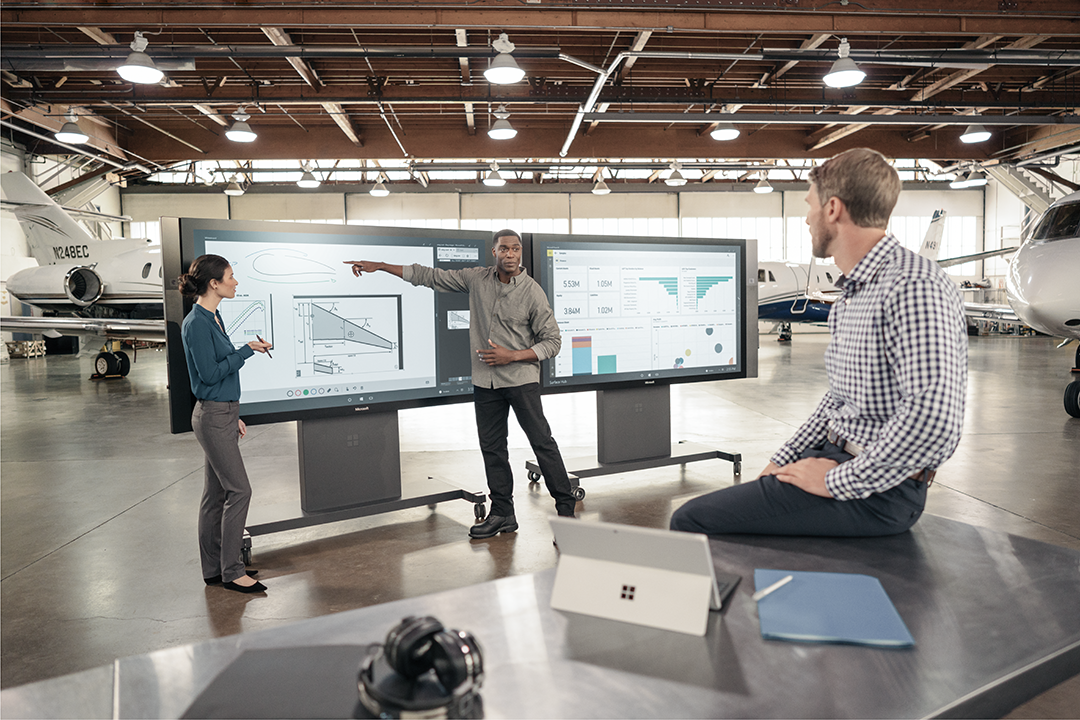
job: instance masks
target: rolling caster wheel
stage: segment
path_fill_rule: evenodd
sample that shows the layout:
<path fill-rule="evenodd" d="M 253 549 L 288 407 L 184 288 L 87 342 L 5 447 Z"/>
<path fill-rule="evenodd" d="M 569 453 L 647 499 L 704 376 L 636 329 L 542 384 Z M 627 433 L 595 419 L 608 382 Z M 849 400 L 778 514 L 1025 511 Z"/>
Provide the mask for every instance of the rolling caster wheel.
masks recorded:
<path fill-rule="evenodd" d="M 742 466 L 741 462 L 737 462 L 735 463 L 734 464 L 734 474 L 737 476 L 741 476 Z"/>
<path fill-rule="evenodd" d="M 241 560 L 245 566 L 250 566 L 252 563 L 252 542 L 251 537 L 244 535 L 241 550 Z"/>
<path fill-rule="evenodd" d="M 533 483 L 538 483 L 541 479 L 542 476 L 538 473 L 534 471 L 528 471 L 528 477 L 529 481 Z"/>
<path fill-rule="evenodd" d="M 575 500 L 579 501 L 583 500 L 586 494 L 585 488 L 580 487 L 573 488 L 572 493 Z"/>
<path fill-rule="evenodd" d="M 476 523 L 483 522 L 486 517 L 486 508 L 484 503 L 475 503 L 474 506 L 474 515 Z"/>

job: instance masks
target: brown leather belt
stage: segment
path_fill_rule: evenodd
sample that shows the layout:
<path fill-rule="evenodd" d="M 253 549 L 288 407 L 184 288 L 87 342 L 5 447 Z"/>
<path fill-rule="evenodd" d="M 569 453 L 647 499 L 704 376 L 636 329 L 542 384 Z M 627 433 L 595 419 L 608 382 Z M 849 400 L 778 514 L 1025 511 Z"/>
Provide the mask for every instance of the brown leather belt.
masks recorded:
<path fill-rule="evenodd" d="M 827 431 L 827 440 L 838 447 L 842 451 L 854 456 L 864 451 L 864 447 L 856 443 L 846 440 L 838 435 L 838 434 L 830 428 Z M 929 485 L 933 480 L 936 475 L 936 471 L 928 468 L 916 471 L 909 479 L 920 481 L 925 481 Z"/>

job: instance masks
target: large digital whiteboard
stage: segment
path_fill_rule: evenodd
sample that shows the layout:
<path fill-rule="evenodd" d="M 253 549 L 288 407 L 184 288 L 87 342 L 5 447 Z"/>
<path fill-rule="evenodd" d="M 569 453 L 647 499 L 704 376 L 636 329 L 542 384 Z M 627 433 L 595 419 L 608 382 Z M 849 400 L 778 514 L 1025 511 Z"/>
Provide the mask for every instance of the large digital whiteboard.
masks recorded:
<path fill-rule="evenodd" d="M 550 389 L 577 389 L 638 381 L 678 381 L 745 376 L 745 268 L 744 245 L 741 241 L 698 241 L 533 235 L 534 251 L 539 256 L 541 284 L 547 293 L 563 337 L 563 351 L 546 365 L 542 382 Z"/>
<path fill-rule="evenodd" d="M 450 269 L 484 265 L 490 256 L 487 233 L 362 226 L 317 226 L 276 223 L 182 219 L 176 222 L 183 268 L 201 254 L 219 254 L 229 261 L 238 282 L 235 298 L 222 300 L 219 309 L 231 340 L 239 346 L 259 337 L 273 343 L 272 358 L 256 355 L 241 368 L 241 411 L 246 421 L 273 421 L 470 399 L 472 390 L 468 334 L 469 323 L 468 296 L 417 287 L 385 272 L 354 277 L 345 260 L 367 260 Z"/>

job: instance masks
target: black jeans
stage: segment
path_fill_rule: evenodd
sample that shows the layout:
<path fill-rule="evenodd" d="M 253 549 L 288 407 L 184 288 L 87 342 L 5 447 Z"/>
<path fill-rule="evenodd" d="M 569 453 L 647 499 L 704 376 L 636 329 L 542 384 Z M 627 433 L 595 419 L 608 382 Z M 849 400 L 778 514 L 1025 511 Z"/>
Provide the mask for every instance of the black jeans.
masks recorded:
<path fill-rule="evenodd" d="M 909 479 L 884 492 L 874 494 L 864 499 L 841 501 L 808 493 L 793 485 L 779 481 L 773 474 L 755 480 L 716 491 L 691 500 L 674 512 L 670 524 L 670 529 L 712 535 L 735 533 L 747 534 L 858 537 L 891 535 L 907 531 L 921 515 L 926 500 L 927 482 Z M 853 458 L 830 442 L 803 451 L 801 457 L 823 457 L 843 462 Z"/>
<path fill-rule="evenodd" d="M 538 382 L 507 388 L 485 388 L 474 385 L 474 405 L 479 442 L 484 461 L 491 501 L 490 515 L 506 516 L 514 514 L 513 501 L 513 477 L 508 454 L 508 417 L 511 406 L 519 424 L 530 442 L 549 492 L 554 499 L 558 514 L 566 516 L 574 513 L 575 503 L 564 463 L 543 412 Z"/>

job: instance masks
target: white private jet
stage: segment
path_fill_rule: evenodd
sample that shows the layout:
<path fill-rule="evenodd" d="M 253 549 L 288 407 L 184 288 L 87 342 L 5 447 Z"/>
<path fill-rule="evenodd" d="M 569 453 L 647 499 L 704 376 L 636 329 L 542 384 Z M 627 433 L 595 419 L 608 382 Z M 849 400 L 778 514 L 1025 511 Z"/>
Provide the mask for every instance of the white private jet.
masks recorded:
<path fill-rule="evenodd" d="M 1010 262 L 1006 283 L 1009 304 L 1024 323 L 1041 332 L 1066 339 L 1061 346 L 1073 340 L 1080 341 L 1080 193 L 1074 193 L 1054 202 L 1046 211 Z M 1072 372 L 1074 379 L 1065 387 L 1064 408 L 1073 417 L 1080 418 L 1080 378 L 1080 355 L 1080 342 L 1078 342 Z"/>
<path fill-rule="evenodd" d="M 15 214 L 25 233 L 29 247 L 40 266 L 19 271 L 7 279 L 7 289 L 17 299 L 51 314 L 62 313 L 65 317 L 0 317 L 0 329 L 5 331 L 41 333 L 51 337 L 70 335 L 98 337 L 103 340 L 130 339 L 164 342 L 162 274 L 160 245 L 133 239 L 97 240 L 75 221 L 77 217 L 98 221 L 130 219 L 59 205 L 23 173 L 11 172 L 0 176 L 4 196 L 0 207 Z M 101 352 L 95 359 L 95 369 L 99 375 L 126 375 L 131 367 L 126 353 Z"/>

